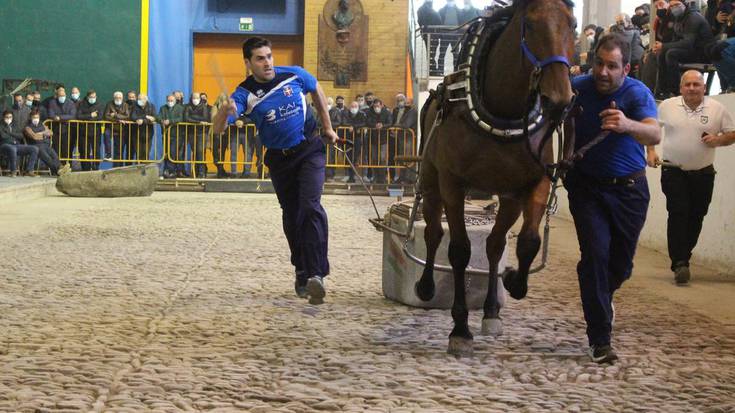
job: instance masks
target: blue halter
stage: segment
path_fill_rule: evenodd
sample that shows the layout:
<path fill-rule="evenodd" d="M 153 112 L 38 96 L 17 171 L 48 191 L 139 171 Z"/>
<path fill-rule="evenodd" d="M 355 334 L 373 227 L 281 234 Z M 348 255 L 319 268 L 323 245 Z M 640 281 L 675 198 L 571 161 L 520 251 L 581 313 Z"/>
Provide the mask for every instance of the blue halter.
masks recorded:
<path fill-rule="evenodd" d="M 569 67 L 571 66 L 568 60 L 565 56 L 560 55 L 556 55 L 552 56 L 540 61 L 533 53 L 528 46 L 525 36 L 526 26 L 525 16 L 522 20 L 521 29 L 521 48 L 525 57 L 527 58 L 537 71 L 544 68 L 549 65 L 555 63 L 561 63 Z"/>

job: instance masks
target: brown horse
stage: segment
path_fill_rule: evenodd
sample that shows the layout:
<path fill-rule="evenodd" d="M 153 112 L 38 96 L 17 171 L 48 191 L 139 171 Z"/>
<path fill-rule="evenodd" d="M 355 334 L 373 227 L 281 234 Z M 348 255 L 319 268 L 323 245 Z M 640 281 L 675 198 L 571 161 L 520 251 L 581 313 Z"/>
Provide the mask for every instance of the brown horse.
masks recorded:
<path fill-rule="evenodd" d="M 441 223 L 442 209 L 446 212 L 450 232 L 449 259 L 454 275 L 454 302 L 451 313 L 455 325 L 449 337 L 448 353 L 459 355 L 471 355 L 473 338 L 468 325 L 468 311 L 465 299 L 465 271 L 470 258 L 470 242 L 464 225 L 464 202 L 466 191 L 473 188 L 499 195 L 500 202 L 495 224 L 486 241 L 486 251 L 490 268 L 487 297 L 484 304 L 482 333 L 497 335 L 502 332 L 497 295 L 498 264 L 506 244 L 506 233 L 523 212 L 523 225 L 517 240 L 518 270 L 506 269 L 503 275 L 504 286 L 516 300 L 525 297 L 530 266 L 540 247 L 539 225 L 544 213 L 551 186 L 545 167 L 553 162 L 553 148 L 545 143 L 562 121 L 573 101 L 568 62 L 573 52 L 575 24 L 569 0 L 517 0 L 512 9 L 505 10 L 509 22 L 491 48 L 483 52 L 481 44 L 465 43 L 475 64 L 468 64 L 469 90 L 477 83 L 475 98 L 464 103 L 435 94 L 422 111 L 422 129 L 425 133 L 419 189 L 423 197 L 423 215 L 426 222 L 425 239 L 427 250 L 426 265 L 421 278 L 416 284 L 416 294 L 426 302 L 434 296 L 433 268 L 435 256 L 443 234 Z"/>

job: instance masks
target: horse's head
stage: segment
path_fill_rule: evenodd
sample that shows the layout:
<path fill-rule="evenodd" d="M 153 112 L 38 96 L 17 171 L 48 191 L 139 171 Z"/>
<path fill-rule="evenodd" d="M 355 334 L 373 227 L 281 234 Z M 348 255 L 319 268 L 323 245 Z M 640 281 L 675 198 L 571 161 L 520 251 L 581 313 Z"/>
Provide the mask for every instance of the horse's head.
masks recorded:
<path fill-rule="evenodd" d="M 531 65 L 536 66 L 538 75 L 538 90 L 545 106 L 553 113 L 559 113 L 571 103 L 573 96 L 569 74 L 569 63 L 573 56 L 575 35 L 574 31 L 576 23 L 572 13 L 573 3 L 569 0 L 521 0 L 519 5 L 521 9 L 521 25 L 523 56 Z"/>

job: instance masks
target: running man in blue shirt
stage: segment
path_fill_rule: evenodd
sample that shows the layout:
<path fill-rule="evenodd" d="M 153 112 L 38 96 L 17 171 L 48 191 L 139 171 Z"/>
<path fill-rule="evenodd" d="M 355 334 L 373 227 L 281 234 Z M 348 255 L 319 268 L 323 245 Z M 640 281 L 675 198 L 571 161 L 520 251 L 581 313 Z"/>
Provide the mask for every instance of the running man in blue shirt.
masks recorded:
<path fill-rule="evenodd" d="M 240 84 L 232 95 L 228 110 L 219 112 L 213 120 L 215 134 L 219 134 L 239 117 L 245 115 L 255 122 L 262 143 L 268 150 L 263 160 L 270 171 L 270 176 L 283 213 L 283 227 L 291 253 L 291 262 L 295 268 L 295 291 L 300 298 L 309 298 L 310 304 L 322 304 L 326 293 L 323 278 L 329 274 L 329 265 L 327 256 L 328 236 L 327 215 L 320 202 L 325 175 L 325 144 L 334 144 L 338 138 L 331 125 L 327 107 L 326 97 L 316 78 L 300 67 L 288 67 L 274 66 L 270 40 L 259 37 L 252 37 L 243 44 L 243 54 L 246 65 L 252 73 Z M 317 133 L 316 122 L 304 96 L 311 93 L 322 127 L 322 137 Z"/>
<path fill-rule="evenodd" d="M 570 210 L 573 217 L 582 256 L 577 269 L 591 358 L 598 363 L 609 363 L 618 358 L 611 346 L 612 323 L 614 319 L 613 294 L 631 274 L 634 256 L 640 232 L 644 224 L 650 197 L 645 173 L 646 161 L 644 146 L 659 143 L 660 137 L 655 101 L 648 88 L 639 81 L 627 76 L 630 70 L 630 45 L 620 35 L 612 34 L 601 37 L 596 48 L 592 75 L 573 78 L 573 88 L 578 91 L 577 102 L 583 110 L 575 119 L 575 149 L 579 149 L 604 131 L 610 132 L 607 137 L 588 151 L 568 173 L 564 183 L 568 193 Z"/>

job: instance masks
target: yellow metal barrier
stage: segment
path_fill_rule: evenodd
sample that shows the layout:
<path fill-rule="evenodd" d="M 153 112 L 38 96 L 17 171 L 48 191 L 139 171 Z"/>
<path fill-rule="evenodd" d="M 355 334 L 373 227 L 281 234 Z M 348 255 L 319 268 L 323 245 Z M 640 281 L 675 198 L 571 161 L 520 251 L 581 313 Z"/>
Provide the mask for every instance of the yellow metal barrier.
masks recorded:
<path fill-rule="evenodd" d="M 344 144 L 337 145 L 340 149 L 347 150 L 351 149 L 351 159 L 356 167 L 365 171 L 372 170 L 385 170 L 397 175 L 401 169 L 406 169 L 406 165 L 400 164 L 395 161 L 396 156 L 415 156 L 417 152 L 417 143 L 415 134 L 413 130 L 396 127 L 378 129 L 372 128 L 361 128 L 357 130 L 351 127 L 338 127 L 336 131 L 339 137 L 353 142 L 354 146 L 350 148 Z M 332 149 L 327 151 L 327 168 L 350 168 L 343 154 L 338 151 Z M 388 183 L 391 179 L 391 174 L 388 175 Z"/>
<path fill-rule="evenodd" d="M 163 160 L 163 152 L 159 150 L 158 141 L 155 137 L 155 124 L 140 124 L 130 121 L 113 122 L 109 121 L 87 121 L 79 120 L 61 121 L 47 120 L 43 123 L 53 132 L 52 141 L 52 147 L 57 153 L 60 160 L 65 162 L 80 161 L 83 170 L 98 169 L 99 163 L 105 160 L 112 161 L 113 166 L 124 166 L 136 163 L 148 163 L 159 162 Z M 157 152 L 161 152 L 161 158 L 156 157 Z"/>
<path fill-rule="evenodd" d="M 212 124 L 207 122 L 195 123 L 180 122 L 167 128 L 165 142 L 165 155 L 172 164 L 191 165 L 192 177 L 197 178 L 205 178 L 210 166 L 229 166 L 229 172 L 235 174 L 239 172 L 238 166 L 242 166 L 242 176 L 247 177 L 254 167 L 257 167 L 260 179 L 264 178 L 266 168 L 262 164 L 264 149 L 256 150 L 261 146 L 257 140 L 257 131 L 253 123 L 245 124 L 241 128 L 231 124 L 221 135 L 214 136 L 212 129 Z M 243 148 L 242 153 L 239 147 Z"/>

